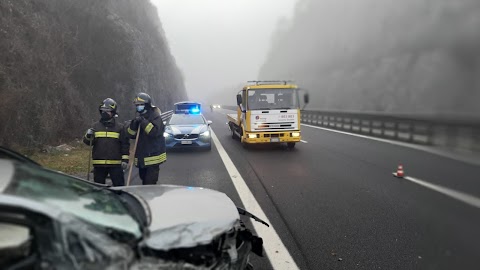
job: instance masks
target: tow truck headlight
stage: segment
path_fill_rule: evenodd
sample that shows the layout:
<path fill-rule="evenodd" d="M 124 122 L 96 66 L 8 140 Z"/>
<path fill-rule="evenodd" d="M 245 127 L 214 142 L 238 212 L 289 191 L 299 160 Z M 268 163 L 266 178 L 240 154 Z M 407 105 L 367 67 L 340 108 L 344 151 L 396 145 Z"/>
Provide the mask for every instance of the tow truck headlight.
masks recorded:
<path fill-rule="evenodd" d="M 300 136 L 300 132 L 292 132 L 291 135 L 292 133 L 292 137 L 299 137 Z"/>
<path fill-rule="evenodd" d="M 250 139 L 257 138 L 257 135 L 255 134 L 248 134 L 248 136 Z"/>
<path fill-rule="evenodd" d="M 210 132 L 208 130 L 200 134 L 200 136 L 205 137 L 209 137 L 210 136 Z"/>
<path fill-rule="evenodd" d="M 163 136 L 166 138 L 170 138 L 168 137 L 172 136 L 172 134 L 165 132 L 164 131 Z"/>

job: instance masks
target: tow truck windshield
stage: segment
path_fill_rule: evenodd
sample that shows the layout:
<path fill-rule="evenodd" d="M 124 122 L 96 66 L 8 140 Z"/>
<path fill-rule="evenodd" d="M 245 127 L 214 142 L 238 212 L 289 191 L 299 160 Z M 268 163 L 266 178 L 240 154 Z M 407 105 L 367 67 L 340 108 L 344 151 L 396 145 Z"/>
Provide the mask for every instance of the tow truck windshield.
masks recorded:
<path fill-rule="evenodd" d="M 248 90 L 248 101 L 247 105 L 249 110 L 256 110 L 279 109 L 297 109 L 299 103 L 296 89 L 255 89 L 251 90 Z"/>

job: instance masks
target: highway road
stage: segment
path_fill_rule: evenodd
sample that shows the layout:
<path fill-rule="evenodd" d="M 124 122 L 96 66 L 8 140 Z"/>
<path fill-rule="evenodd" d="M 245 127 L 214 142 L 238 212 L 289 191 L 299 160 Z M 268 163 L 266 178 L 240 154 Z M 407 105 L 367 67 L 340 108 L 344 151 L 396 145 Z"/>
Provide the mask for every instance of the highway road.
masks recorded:
<path fill-rule="evenodd" d="M 213 121 L 212 128 L 219 142 L 209 151 L 196 151 L 168 152 L 168 162 L 161 166 L 159 184 L 174 184 L 205 187 L 225 192 L 237 205 L 242 205 L 242 191 L 238 191 L 226 167 L 220 153 L 224 149 L 250 190 L 295 263 L 283 262 L 276 256 L 277 263 L 270 263 L 268 259 L 254 258 L 253 263 L 256 269 L 272 269 L 273 265 L 280 269 L 480 269 L 480 166 L 415 149 L 306 126 L 302 126 L 303 141 L 292 152 L 281 146 L 260 146 L 245 150 L 238 141 L 232 139 L 226 124 L 225 110 L 205 113 L 206 118 Z M 392 173 L 400 163 L 411 180 L 393 178 Z M 282 254 L 282 250 L 269 250 L 269 252 Z M 139 184 L 138 179 L 134 179 L 133 184 Z"/>

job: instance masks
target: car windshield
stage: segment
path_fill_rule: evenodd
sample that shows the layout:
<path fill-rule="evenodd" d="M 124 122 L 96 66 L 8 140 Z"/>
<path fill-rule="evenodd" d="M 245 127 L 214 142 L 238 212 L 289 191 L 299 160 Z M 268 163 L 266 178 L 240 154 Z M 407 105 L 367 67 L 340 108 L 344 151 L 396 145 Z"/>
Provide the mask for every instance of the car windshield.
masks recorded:
<path fill-rule="evenodd" d="M 271 109 L 298 109 L 298 98 L 296 89 L 255 89 L 253 90 L 248 90 L 248 109 L 252 110 Z"/>
<path fill-rule="evenodd" d="M 205 124 L 205 121 L 202 115 L 182 114 L 173 114 L 169 122 L 170 125 L 192 125 Z"/>
<path fill-rule="evenodd" d="M 114 192 L 106 188 L 95 186 L 87 182 L 40 168 L 16 163 L 13 178 L 3 192 L 9 194 L 26 198 L 42 203 L 46 204 L 71 214 L 85 221 L 102 227 L 105 229 L 111 229 L 130 234 L 136 238 L 140 238 L 142 234 L 140 225 L 131 214 L 128 209 L 120 200 Z"/>

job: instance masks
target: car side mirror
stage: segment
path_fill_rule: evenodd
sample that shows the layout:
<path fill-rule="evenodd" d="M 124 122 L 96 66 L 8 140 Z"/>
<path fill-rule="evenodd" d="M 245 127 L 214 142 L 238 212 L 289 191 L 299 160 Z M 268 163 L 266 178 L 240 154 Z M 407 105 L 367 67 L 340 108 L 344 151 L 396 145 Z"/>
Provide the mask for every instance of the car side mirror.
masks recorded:
<path fill-rule="evenodd" d="M 310 94 L 306 93 L 304 95 L 304 103 L 307 104 L 309 103 L 309 95 Z"/>
<path fill-rule="evenodd" d="M 242 104 L 242 96 L 239 94 L 238 93 L 236 97 L 237 99 L 237 105 L 238 105 Z"/>
<path fill-rule="evenodd" d="M 207 123 L 209 125 L 211 125 L 213 122 L 210 120 L 208 120 Z"/>

